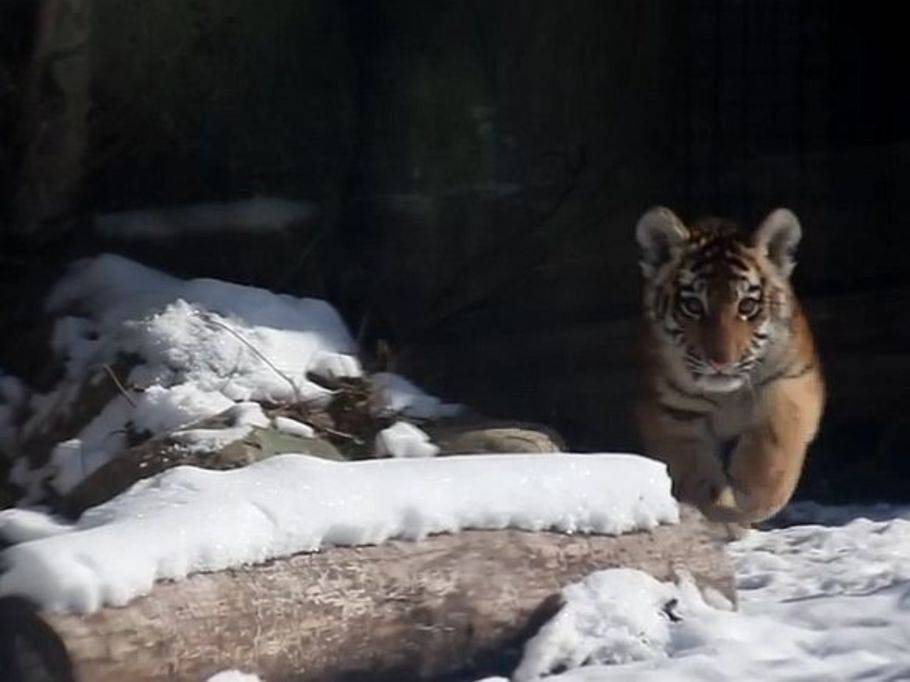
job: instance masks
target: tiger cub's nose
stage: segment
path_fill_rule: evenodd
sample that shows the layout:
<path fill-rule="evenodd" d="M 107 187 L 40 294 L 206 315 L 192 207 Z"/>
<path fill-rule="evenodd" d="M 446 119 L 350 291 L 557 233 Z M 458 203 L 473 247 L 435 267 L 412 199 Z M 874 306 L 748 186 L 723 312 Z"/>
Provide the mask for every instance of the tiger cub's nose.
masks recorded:
<path fill-rule="evenodd" d="M 708 362 L 709 366 L 716 372 L 722 374 L 727 374 L 732 373 L 735 368 L 735 363 L 731 362 L 720 362 L 713 360 L 709 359 Z"/>

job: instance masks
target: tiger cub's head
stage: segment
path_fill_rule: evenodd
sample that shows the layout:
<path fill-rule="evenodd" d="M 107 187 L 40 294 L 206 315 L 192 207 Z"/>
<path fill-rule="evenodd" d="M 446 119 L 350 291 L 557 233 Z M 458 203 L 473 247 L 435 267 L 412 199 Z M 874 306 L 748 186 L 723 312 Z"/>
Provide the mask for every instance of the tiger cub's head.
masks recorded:
<path fill-rule="evenodd" d="M 744 235 L 734 224 L 718 219 L 707 219 L 687 227 L 670 209 L 659 207 L 646 212 L 636 226 L 636 237 L 642 251 L 641 265 L 645 280 L 644 295 L 645 313 L 662 356 L 684 377 L 703 391 L 726 392 L 737 390 L 745 384 L 778 340 L 787 336 L 795 301 L 788 279 L 794 267 L 793 253 L 801 237 L 801 228 L 795 215 L 787 209 L 774 210 L 752 235 Z"/>

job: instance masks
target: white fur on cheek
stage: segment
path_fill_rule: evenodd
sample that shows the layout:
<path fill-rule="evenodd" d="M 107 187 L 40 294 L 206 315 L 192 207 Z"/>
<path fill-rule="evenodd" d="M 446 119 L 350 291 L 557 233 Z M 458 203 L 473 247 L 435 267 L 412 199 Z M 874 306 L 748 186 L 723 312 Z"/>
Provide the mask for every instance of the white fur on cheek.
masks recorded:
<path fill-rule="evenodd" d="M 728 376 L 708 375 L 706 376 L 701 376 L 695 380 L 695 385 L 699 388 L 707 392 L 726 393 L 735 391 L 742 387 L 744 383 L 744 378 L 740 376 Z"/>

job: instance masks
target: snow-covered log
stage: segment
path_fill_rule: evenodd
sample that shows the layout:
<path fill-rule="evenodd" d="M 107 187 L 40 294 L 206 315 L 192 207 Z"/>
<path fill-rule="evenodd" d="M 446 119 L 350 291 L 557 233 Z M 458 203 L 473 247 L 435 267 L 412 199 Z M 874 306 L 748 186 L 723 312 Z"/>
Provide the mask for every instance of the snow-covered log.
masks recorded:
<path fill-rule="evenodd" d="M 65 679 L 70 667 L 76 679 L 106 682 L 126 680 L 201 680 L 221 670 L 234 668 L 254 672 L 268 680 L 436 679 L 463 669 L 479 674 L 505 671 L 515 663 L 519 646 L 558 608 L 560 588 L 598 569 L 621 566 L 641 569 L 664 581 L 680 568 L 689 571 L 703 588 L 716 590 L 733 600 L 732 574 L 722 551 L 723 533 L 695 512 L 684 508 L 680 524 L 619 536 L 571 535 L 514 531 L 471 531 L 431 537 L 420 542 L 392 541 L 376 547 L 334 547 L 320 553 L 301 554 L 255 567 L 195 575 L 177 583 L 159 583 L 152 592 L 122 608 L 106 608 L 85 617 L 27 610 L 19 598 L 0 599 L 0 632 L 18 633 L 0 645 L 0 668 L 24 680 Z"/>

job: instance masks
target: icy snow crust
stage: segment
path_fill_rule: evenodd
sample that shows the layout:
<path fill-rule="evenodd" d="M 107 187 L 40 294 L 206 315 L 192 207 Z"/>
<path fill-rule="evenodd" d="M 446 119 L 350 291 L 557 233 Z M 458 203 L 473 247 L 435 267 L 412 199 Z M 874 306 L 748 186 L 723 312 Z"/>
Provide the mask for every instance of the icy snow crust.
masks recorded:
<path fill-rule="evenodd" d="M 735 565 L 740 610 L 733 612 L 715 603 L 708 604 L 686 575 L 677 584 L 661 583 L 640 572 L 620 569 L 596 573 L 564 590 L 566 606 L 527 644 L 524 657 L 512 680 L 526 682 L 559 670 L 569 671 L 545 677 L 554 682 L 606 682 L 616 680 L 659 680 L 663 682 L 700 682 L 704 680 L 820 681 L 837 680 L 910 680 L 910 509 L 878 506 L 864 510 L 858 507 L 834 508 L 801 503 L 792 507 L 784 516 L 834 525 L 807 524 L 767 531 L 752 531 L 746 538 L 727 546 Z M 863 512 L 878 520 L 852 518 Z"/>
<path fill-rule="evenodd" d="M 0 594 L 24 594 L 51 610 L 90 613 L 105 605 L 122 605 L 151 590 L 155 580 L 183 578 L 192 572 L 215 571 L 335 545 L 372 545 L 392 538 L 419 539 L 431 534 L 463 530 L 512 528 L 616 535 L 678 521 L 678 511 L 663 464 L 632 455 L 519 455 L 377 460 L 339 463 L 298 455 L 283 455 L 234 471 L 213 471 L 181 466 L 136 484 L 128 492 L 85 513 L 70 532 L 59 532 L 58 525 L 20 516 L 22 511 L 0 512 L 0 533 L 8 537 L 36 537 L 6 550 L 1 558 L 9 570 L 0 576 Z"/>

